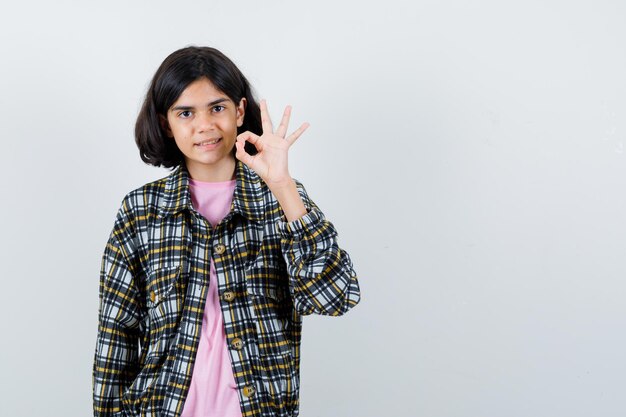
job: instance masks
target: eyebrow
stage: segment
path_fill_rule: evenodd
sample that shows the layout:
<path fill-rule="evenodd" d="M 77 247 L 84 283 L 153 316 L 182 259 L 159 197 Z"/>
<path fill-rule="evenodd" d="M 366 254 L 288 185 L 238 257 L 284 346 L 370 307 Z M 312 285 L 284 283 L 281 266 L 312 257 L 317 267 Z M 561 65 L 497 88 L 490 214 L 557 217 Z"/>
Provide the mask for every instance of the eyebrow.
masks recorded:
<path fill-rule="evenodd" d="M 172 111 L 181 110 L 185 111 L 188 110 L 193 110 L 194 108 L 193 106 L 189 106 L 180 105 L 178 106 L 174 107 L 170 110 Z M 221 98 L 216 100 L 215 100 L 208 103 L 207 107 L 208 107 L 224 102 L 229 100 L 226 98 Z"/>

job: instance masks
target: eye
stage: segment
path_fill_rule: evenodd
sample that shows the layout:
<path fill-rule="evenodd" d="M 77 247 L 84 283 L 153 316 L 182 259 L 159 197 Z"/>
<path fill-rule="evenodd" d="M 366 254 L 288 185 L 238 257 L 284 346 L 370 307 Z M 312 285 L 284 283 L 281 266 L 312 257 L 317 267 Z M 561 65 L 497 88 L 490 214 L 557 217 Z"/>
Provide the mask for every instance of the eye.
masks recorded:
<path fill-rule="evenodd" d="M 213 110 L 216 112 L 220 112 L 224 110 L 225 108 L 225 107 L 221 105 L 217 105 L 213 107 Z"/>
<path fill-rule="evenodd" d="M 179 113 L 179 117 L 186 118 L 187 118 L 191 116 L 191 111 L 186 110 Z"/>

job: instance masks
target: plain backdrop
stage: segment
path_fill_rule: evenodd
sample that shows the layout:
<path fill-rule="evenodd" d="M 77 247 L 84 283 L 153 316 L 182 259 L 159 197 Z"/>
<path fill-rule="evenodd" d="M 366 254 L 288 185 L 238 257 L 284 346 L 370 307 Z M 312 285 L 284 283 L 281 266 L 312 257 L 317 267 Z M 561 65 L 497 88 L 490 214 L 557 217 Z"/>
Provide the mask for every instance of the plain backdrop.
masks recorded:
<path fill-rule="evenodd" d="M 16 1 L 0 5 L 0 113 L 2 149 L 0 222 L 2 266 L 0 380 L 0 416 L 91 416 L 91 372 L 97 332 L 99 263 L 119 205 L 125 193 L 170 172 L 143 164 L 133 140 L 134 121 L 151 77 L 167 54 L 187 45 L 213 45 L 230 57 L 250 80 L 260 98 L 266 98 L 275 124 L 287 103 L 293 105 L 292 128 L 307 120 L 312 125 L 290 150 L 290 170 L 338 229 L 340 245 L 350 253 L 360 280 L 362 303 L 343 317 L 305 317 L 302 343 L 301 408 L 302 417 L 362 416 L 487 417 L 626 416 L 626 282 L 626 151 L 626 3 L 617 0 L 437 1 L 128 1 L 56 1 Z"/>

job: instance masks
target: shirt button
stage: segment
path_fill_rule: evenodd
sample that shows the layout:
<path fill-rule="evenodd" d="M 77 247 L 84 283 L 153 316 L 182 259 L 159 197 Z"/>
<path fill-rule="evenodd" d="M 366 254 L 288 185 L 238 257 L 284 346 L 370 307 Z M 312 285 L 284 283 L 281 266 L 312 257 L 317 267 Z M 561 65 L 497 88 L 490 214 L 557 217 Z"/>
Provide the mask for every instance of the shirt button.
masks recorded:
<path fill-rule="evenodd" d="M 243 388 L 243 392 L 244 396 L 248 397 L 248 398 L 252 397 L 255 393 L 255 389 L 253 385 L 248 385 Z"/>
<path fill-rule="evenodd" d="M 241 350 L 243 346 L 243 342 L 242 339 L 238 338 L 234 338 L 231 343 L 231 347 L 237 350 Z"/>
<path fill-rule="evenodd" d="M 215 246 L 215 252 L 220 255 L 224 253 L 226 249 L 225 245 L 221 244 L 219 244 Z"/>
<path fill-rule="evenodd" d="M 221 299 L 225 301 L 230 302 L 235 298 L 235 293 L 231 291 L 225 291 L 222 295 Z"/>

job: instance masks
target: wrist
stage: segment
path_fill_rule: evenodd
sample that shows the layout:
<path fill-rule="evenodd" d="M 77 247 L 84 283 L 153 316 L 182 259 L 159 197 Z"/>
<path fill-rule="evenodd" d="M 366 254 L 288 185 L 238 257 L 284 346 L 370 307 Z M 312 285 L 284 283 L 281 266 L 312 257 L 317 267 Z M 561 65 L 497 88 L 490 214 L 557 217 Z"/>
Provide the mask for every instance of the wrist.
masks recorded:
<path fill-rule="evenodd" d="M 287 175 L 283 178 L 269 182 L 266 182 L 271 191 L 276 195 L 278 193 L 284 193 L 290 190 L 297 189 L 296 185 L 294 181 L 291 177 Z"/>
<path fill-rule="evenodd" d="M 270 187 L 271 191 L 281 207 L 287 221 L 292 221 L 301 217 L 307 213 L 306 207 L 305 206 L 298 191 L 295 181 L 290 178 L 285 184 L 277 185 Z"/>

